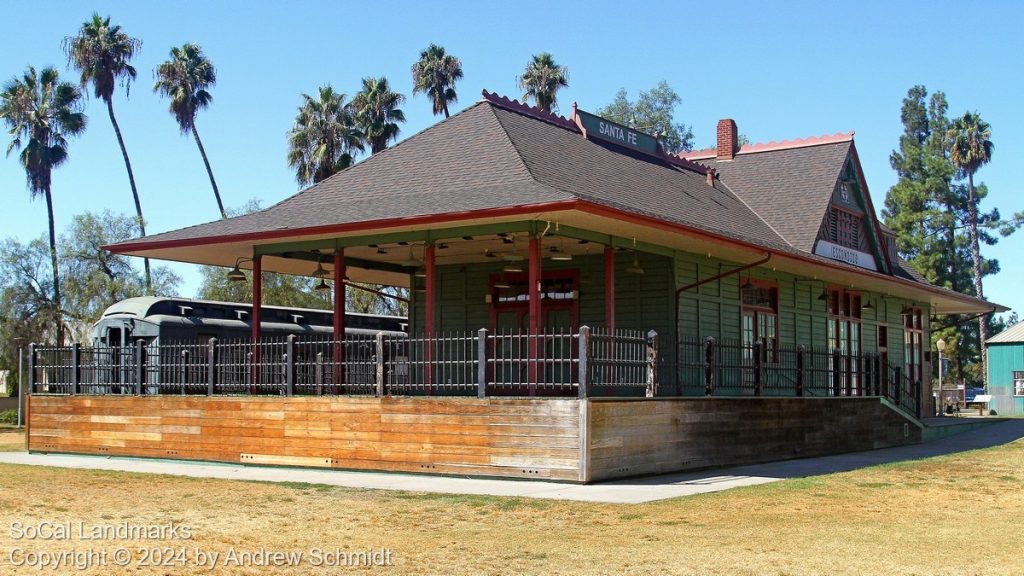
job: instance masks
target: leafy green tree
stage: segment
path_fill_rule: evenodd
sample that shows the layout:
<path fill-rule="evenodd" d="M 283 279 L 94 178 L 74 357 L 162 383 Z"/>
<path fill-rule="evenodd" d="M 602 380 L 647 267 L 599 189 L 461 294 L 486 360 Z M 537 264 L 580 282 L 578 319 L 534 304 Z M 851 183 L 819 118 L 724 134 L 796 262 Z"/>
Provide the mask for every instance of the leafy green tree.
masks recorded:
<path fill-rule="evenodd" d="M 11 237 L 0 242 L 0 308 L 4 311 L 0 319 L 0 370 L 5 369 L 17 374 L 18 349 L 26 349 L 29 343 L 54 342 L 55 330 L 52 313 L 54 308 L 53 295 L 53 282 L 49 262 L 49 250 L 46 242 L 42 237 L 24 245 Z"/>
<path fill-rule="evenodd" d="M 420 60 L 412 66 L 412 74 L 414 85 L 413 93 L 425 93 L 432 101 L 434 115 L 444 114 L 446 118 L 450 117 L 448 103 L 458 101 L 454 83 L 463 78 L 461 62 L 457 57 L 446 53 L 443 47 L 432 43 L 420 55 Z"/>
<path fill-rule="evenodd" d="M 625 89 L 621 89 L 617 92 L 613 102 L 598 111 L 598 115 L 622 124 L 634 127 L 638 130 L 659 136 L 660 143 L 666 151 L 673 154 L 693 148 L 693 136 L 692 127 L 674 121 L 674 111 L 682 100 L 664 79 L 649 91 L 640 91 L 638 98 L 635 102 L 631 102 Z"/>
<path fill-rule="evenodd" d="M 296 172 L 296 179 L 300 185 L 305 186 L 321 181 L 351 165 L 356 152 L 364 149 L 362 142 L 363 134 L 357 127 L 351 105 L 345 101 L 345 95 L 337 92 L 329 84 L 319 88 L 318 98 L 302 93 L 304 103 L 299 108 L 293 127 L 288 135 L 289 148 L 288 163 Z"/>
<path fill-rule="evenodd" d="M 550 53 L 545 52 L 533 56 L 522 76 L 518 78 L 518 86 L 524 91 L 523 100 L 528 101 L 532 99 L 540 109 L 546 112 L 551 112 L 557 105 L 557 91 L 569 86 L 568 78 L 569 74 L 568 68 L 557 64 Z"/>
<path fill-rule="evenodd" d="M 70 65 L 80 72 L 80 85 L 83 90 L 92 84 L 95 96 L 104 101 L 124 160 L 137 214 L 137 226 L 142 236 L 146 235 L 144 217 L 132 167 L 121 132 L 114 113 L 112 99 L 118 79 L 123 84 L 127 95 L 130 91 L 130 83 L 136 79 L 137 72 L 130 62 L 141 47 L 142 41 L 130 36 L 117 25 L 111 25 L 110 17 L 102 18 L 95 12 L 91 19 L 83 23 L 77 35 L 65 37 L 63 47 Z M 152 284 L 149 258 L 144 258 L 145 277 L 147 293 L 152 294 Z"/>
<path fill-rule="evenodd" d="M 145 295 L 170 296 L 176 293 L 181 281 L 180 277 L 165 266 L 155 266 L 152 271 L 151 286 L 147 289 L 145 276 L 133 266 L 134 259 L 107 251 L 102 247 L 132 239 L 135 235 L 134 231 L 135 223 L 132 218 L 105 211 L 101 213 L 88 212 L 74 216 L 71 223 L 59 241 L 65 289 L 64 312 L 69 324 L 80 326 L 82 336 L 88 341 L 92 326 L 99 319 L 106 308 L 123 299 Z"/>
<path fill-rule="evenodd" d="M 965 239 L 959 224 L 964 214 L 964 207 L 959 201 L 955 179 L 956 171 L 946 152 L 945 133 L 948 125 L 946 96 L 939 91 L 929 96 L 924 86 L 914 86 L 909 90 L 901 108 L 901 119 L 904 129 L 899 142 L 899 148 L 890 154 L 890 163 L 900 179 L 887 193 L 883 213 L 884 222 L 895 232 L 899 253 L 931 283 L 962 293 L 967 288 L 970 269 Z M 933 339 L 943 338 L 949 344 L 946 353 L 953 366 L 950 376 L 958 380 L 966 379 L 973 356 L 970 350 L 978 350 L 977 332 L 957 326 L 962 318 L 954 316 L 933 324 Z"/>
<path fill-rule="evenodd" d="M 206 153 L 195 124 L 196 115 L 201 110 L 207 109 L 212 101 L 209 89 L 216 84 L 216 71 L 210 60 L 204 55 L 200 46 L 193 43 L 187 43 L 179 47 L 172 48 L 170 52 L 171 58 L 158 66 L 156 70 L 157 79 L 153 90 L 170 99 L 169 111 L 175 118 L 183 134 L 191 132 L 201 153 L 222 218 L 228 218 Z"/>
<path fill-rule="evenodd" d="M 315 287 L 320 281 L 310 277 L 264 272 L 262 290 L 264 303 L 271 305 L 317 309 L 333 309 L 333 290 L 316 291 Z M 213 266 L 200 266 L 202 281 L 196 298 L 232 302 L 252 302 L 251 272 L 245 271 L 247 282 L 232 282 L 226 278 L 227 268 Z M 407 314 L 403 303 L 355 288 L 346 291 L 346 311 L 382 314 Z M 232 217 L 261 210 L 259 202 L 253 199 L 239 209 L 230 211 Z M 407 298 L 409 292 L 405 289 L 373 285 L 364 285 L 374 290 Z M 315 267 L 311 262 L 310 271 Z"/>
<path fill-rule="evenodd" d="M 399 108 L 405 101 L 404 95 L 391 90 L 386 76 L 378 78 L 364 78 L 362 82 L 363 88 L 353 99 L 352 104 L 356 114 L 356 120 L 373 155 L 388 148 L 389 142 L 397 140 L 400 129 L 398 123 L 405 122 L 404 112 Z"/>
<path fill-rule="evenodd" d="M 994 259 L 986 259 L 979 251 L 975 260 L 972 247 L 975 242 L 991 245 L 1020 226 L 1021 214 L 1004 221 L 996 208 L 983 213 L 977 206 L 988 193 L 985 184 L 974 185 L 967 173 L 954 160 L 951 132 L 955 124 L 947 117 L 948 105 L 944 94 L 938 91 L 930 96 L 922 85 L 909 89 L 900 111 L 904 130 L 898 150 L 893 151 L 889 161 L 900 179 L 887 193 L 883 215 L 886 223 L 896 234 L 899 251 L 929 282 L 965 294 L 979 296 L 975 275 L 985 276 L 999 272 L 999 263 Z M 991 333 L 994 320 L 989 315 L 976 325 L 968 325 L 965 318 L 955 315 L 933 322 L 933 341 L 941 337 L 951 346 L 946 351 L 954 366 L 951 376 L 958 380 L 977 384 L 984 380 L 982 357 L 984 332 Z M 976 239 L 972 237 L 972 220 L 977 223 Z"/>
<path fill-rule="evenodd" d="M 57 343 L 63 343 L 64 328 L 61 316 L 61 295 L 51 181 L 52 171 L 68 159 L 67 137 L 78 135 L 84 131 L 88 118 L 81 112 L 82 94 L 74 85 L 61 81 L 55 68 L 46 67 L 39 74 L 34 67 L 29 67 L 21 78 L 14 78 L 6 84 L 0 97 L 0 115 L 10 129 L 12 140 L 7 148 L 7 156 L 20 149 L 19 160 L 26 172 L 28 189 L 32 198 L 44 196 L 47 206 L 52 282 L 52 306 L 50 311 Z"/>

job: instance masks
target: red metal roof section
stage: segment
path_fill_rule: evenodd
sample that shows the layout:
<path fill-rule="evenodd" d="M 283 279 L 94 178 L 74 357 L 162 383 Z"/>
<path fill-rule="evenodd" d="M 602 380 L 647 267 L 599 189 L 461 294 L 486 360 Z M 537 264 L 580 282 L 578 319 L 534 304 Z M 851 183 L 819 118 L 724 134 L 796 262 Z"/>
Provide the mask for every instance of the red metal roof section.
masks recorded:
<path fill-rule="evenodd" d="M 561 116 L 548 112 L 546 112 L 537 107 L 533 107 L 525 103 L 489 92 L 484 88 L 482 95 L 484 100 L 502 108 L 550 123 L 567 129 L 576 132 L 580 131 L 574 122 Z"/>
<path fill-rule="evenodd" d="M 854 131 L 846 133 L 837 133 L 833 135 L 824 135 L 820 136 L 762 143 L 750 144 L 743 146 L 737 151 L 737 155 L 813 146 L 849 141 L 853 141 Z M 718 150 L 713 147 L 708 149 L 681 152 L 678 156 L 683 159 L 690 160 L 698 160 L 715 158 Z"/>
<path fill-rule="evenodd" d="M 507 97 L 492 93 L 484 89 L 482 95 L 484 100 L 501 108 L 565 128 L 571 131 L 582 134 L 583 131 L 575 120 L 544 111 L 540 109 Z M 686 158 L 662 152 L 662 157 L 669 163 L 700 174 L 705 174 L 707 170 L 703 165 L 693 162 Z"/>

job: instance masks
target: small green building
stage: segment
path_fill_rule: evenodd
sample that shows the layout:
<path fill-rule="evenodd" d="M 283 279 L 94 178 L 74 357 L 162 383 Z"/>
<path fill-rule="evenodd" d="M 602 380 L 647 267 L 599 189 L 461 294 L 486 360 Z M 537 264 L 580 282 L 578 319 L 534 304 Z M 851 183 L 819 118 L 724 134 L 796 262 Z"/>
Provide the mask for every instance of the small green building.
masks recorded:
<path fill-rule="evenodd" d="M 988 393 L 993 397 L 989 407 L 1000 416 L 1024 416 L 1024 322 L 1020 322 L 989 339 L 986 343 L 988 354 L 988 373 L 987 377 Z"/>

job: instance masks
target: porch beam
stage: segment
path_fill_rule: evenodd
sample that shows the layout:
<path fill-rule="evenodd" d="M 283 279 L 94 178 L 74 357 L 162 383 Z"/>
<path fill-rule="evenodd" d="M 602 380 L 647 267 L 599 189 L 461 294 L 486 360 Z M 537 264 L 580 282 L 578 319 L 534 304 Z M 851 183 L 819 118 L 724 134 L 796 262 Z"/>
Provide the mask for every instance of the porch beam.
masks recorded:
<path fill-rule="evenodd" d="M 340 387 L 343 381 L 343 372 L 345 348 L 342 343 L 345 337 L 346 286 L 345 282 L 346 266 L 343 247 L 335 251 L 333 258 L 333 289 L 334 293 L 333 312 L 334 359 L 333 382 L 336 387 Z"/>
<path fill-rule="evenodd" d="M 262 306 L 262 256 L 254 253 L 252 265 L 252 307 L 251 320 L 252 342 L 252 363 L 251 368 L 250 391 L 254 394 L 259 383 L 259 367 L 261 363 L 261 349 L 259 343 L 261 336 Z"/>
<path fill-rule="evenodd" d="M 262 296 L 262 256 L 254 253 L 252 265 L 252 302 L 251 325 L 252 339 L 254 344 L 258 341 L 261 336 Z"/>
<path fill-rule="evenodd" d="M 592 231 L 563 224 L 559 224 L 557 236 L 589 241 L 607 246 L 634 249 L 632 238 L 624 238 Z M 638 240 L 636 244 L 636 250 L 647 253 L 673 258 L 677 251 L 671 248 L 643 242 Z"/>
<path fill-rule="evenodd" d="M 536 236 L 531 236 L 529 244 L 528 272 L 529 320 L 529 326 L 531 334 L 538 334 L 542 325 L 541 314 L 540 286 L 542 273 L 541 266 L 541 240 Z"/>
<path fill-rule="evenodd" d="M 413 268 L 396 264 L 381 262 L 376 262 L 363 259 L 348 257 L 345 264 L 358 268 L 406 274 L 411 272 Z M 269 253 L 264 255 L 290 259 L 304 260 L 315 263 L 323 261 L 323 256 L 310 252 L 303 252 L 290 251 L 282 253 L 270 254 Z M 338 248 L 339 251 L 345 248 Z"/>
<path fill-rule="evenodd" d="M 431 394 L 432 376 L 432 352 L 433 344 L 432 340 L 435 334 L 436 308 L 436 246 L 430 242 L 424 250 L 425 286 L 425 341 L 424 345 L 425 373 L 425 382 L 426 394 Z"/>
<path fill-rule="evenodd" d="M 616 288 L 615 277 L 615 249 L 610 246 L 606 246 L 604 250 L 604 279 L 605 301 L 605 311 L 606 325 L 609 333 L 614 332 L 615 326 L 615 292 Z"/>
<path fill-rule="evenodd" d="M 363 246 L 370 244 L 388 244 L 400 242 L 431 242 L 467 236 L 496 234 L 502 232 L 517 233 L 530 232 L 535 224 L 530 221 L 513 221 L 478 225 L 461 226 L 441 229 L 400 232 L 305 241 L 297 241 L 258 245 L 254 247 L 255 253 L 267 255 L 279 255 L 286 252 L 305 252 L 323 249 L 329 250 L 348 247 Z"/>

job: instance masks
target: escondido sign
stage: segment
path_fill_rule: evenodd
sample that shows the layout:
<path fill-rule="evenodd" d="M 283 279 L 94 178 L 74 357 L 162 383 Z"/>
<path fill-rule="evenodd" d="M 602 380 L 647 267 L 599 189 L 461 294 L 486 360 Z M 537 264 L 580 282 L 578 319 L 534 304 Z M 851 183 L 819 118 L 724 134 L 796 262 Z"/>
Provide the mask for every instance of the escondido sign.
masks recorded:
<path fill-rule="evenodd" d="M 576 119 L 585 131 L 587 137 L 606 141 L 651 154 L 657 154 L 658 147 L 656 139 L 652 136 L 592 114 L 576 109 Z"/>
<path fill-rule="evenodd" d="M 869 254 L 848 248 L 829 242 L 823 240 L 819 240 L 815 249 L 815 254 L 828 258 L 848 263 L 852 265 L 871 270 L 877 270 L 877 265 L 873 256 Z"/>

